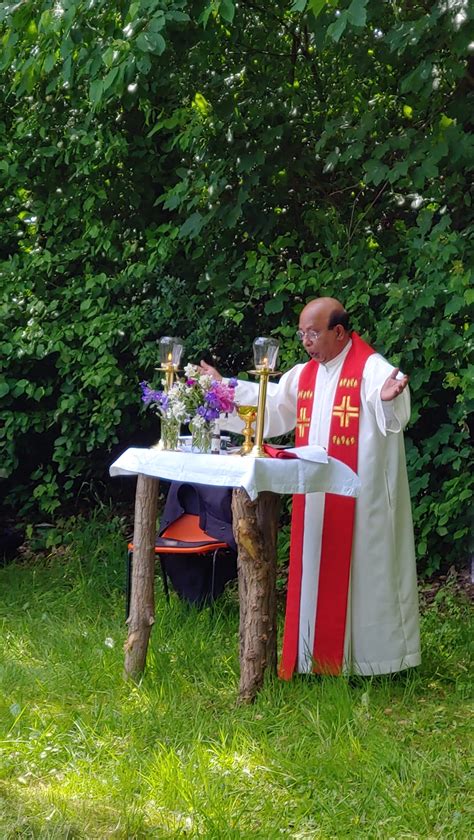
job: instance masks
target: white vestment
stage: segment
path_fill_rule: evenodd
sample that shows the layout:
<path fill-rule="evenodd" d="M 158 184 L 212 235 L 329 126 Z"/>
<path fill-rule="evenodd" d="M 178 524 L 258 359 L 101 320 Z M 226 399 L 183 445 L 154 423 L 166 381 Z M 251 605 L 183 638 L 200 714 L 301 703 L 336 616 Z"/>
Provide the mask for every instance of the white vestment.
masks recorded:
<path fill-rule="evenodd" d="M 412 517 L 402 431 L 410 416 L 410 399 L 407 387 L 394 401 L 381 401 L 381 387 L 394 368 L 378 354 L 372 354 L 365 363 L 362 380 L 359 435 L 358 474 L 361 481 L 361 490 L 356 505 L 344 650 L 344 672 L 366 675 L 394 672 L 420 664 L 419 615 Z M 325 494 L 315 493 L 306 497 L 297 671 L 311 672 Z M 319 366 L 309 433 L 308 444 L 319 444 L 327 449 L 335 391 L 344 360 L 351 346 L 351 341 L 336 358 Z M 273 437 L 287 433 L 295 427 L 298 380 L 304 365 L 300 364 L 284 374 L 278 384 L 268 384 L 264 437 Z M 257 404 L 258 385 L 239 380 L 235 400 L 241 404 Z M 241 431 L 241 422 L 236 418 L 230 418 L 224 425 L 230 430 Z"/>

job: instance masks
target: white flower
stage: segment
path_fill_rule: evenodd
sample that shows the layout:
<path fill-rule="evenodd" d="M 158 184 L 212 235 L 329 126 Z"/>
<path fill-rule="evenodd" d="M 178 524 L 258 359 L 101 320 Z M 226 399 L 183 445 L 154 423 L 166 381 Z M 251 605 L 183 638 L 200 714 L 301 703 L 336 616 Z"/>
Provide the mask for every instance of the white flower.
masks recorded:
<path fill-rule="evenodd" d="M 213 381 L 213 377 L 208 374 L 203 374 L 199 376 L 199 383 L 202 388 L 206 391 L 210 388 Z"/>
<path fill-rule="evenodd" d="M 203 426 L 207 423 L 204 417 L 200 415 L 196 414 L 192 419 L 193 426 L 195 429 Z"/>
<path fill-rule="evenodd" d="M 199 374 L 199 369 L 196 365 L 189 363 L 184 367 L 184 371 L 186 378 L 197 378 Z"/>

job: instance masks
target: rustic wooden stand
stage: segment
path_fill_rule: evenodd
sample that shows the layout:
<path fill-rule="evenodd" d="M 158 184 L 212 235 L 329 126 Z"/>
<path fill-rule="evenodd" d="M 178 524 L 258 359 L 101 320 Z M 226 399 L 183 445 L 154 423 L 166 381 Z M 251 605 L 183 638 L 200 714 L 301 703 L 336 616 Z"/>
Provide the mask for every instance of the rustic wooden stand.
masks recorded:
<path fill-rule="evenodd" d="M 238 569 L 240 612 L 240 677 L 239 702 L 252 702 L 263 683 L 266 669 L 275 672 L 277 653 L 276 608 L 276 546 L 280 497 L 273 492 L 263 492 L 252 502 L 244 489 L 234 489 L 232 502 L 234 529 L 238 550 Z M 137 679 L 145 668 L 147 649 L 154 618 L 154 582 L 156 523 L 159 479 L 139 474 L 137 479 L 133 544 L 134 550 L 128 635 L 125 645 L 125 678 Z"/>

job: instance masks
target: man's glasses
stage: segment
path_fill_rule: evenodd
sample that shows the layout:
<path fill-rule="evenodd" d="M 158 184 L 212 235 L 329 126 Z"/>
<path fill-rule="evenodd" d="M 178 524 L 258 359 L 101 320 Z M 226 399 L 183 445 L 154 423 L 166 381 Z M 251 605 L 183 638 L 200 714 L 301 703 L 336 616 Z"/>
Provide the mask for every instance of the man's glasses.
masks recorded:
<path fill-rule="evenodd" d="M 306 338 L 311 341 L 317 340 L 321 336 L 322 331 L 309 330 L 305 331 L 301 330 L 296 331 L 296 336 L 298 340 L 302 341 Z"/>

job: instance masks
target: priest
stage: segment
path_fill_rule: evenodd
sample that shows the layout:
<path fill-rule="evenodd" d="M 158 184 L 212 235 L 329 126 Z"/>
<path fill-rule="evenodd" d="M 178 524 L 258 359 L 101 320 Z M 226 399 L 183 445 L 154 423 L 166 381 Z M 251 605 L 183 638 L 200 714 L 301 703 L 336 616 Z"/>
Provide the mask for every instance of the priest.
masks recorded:
<path fill-rule="evenodd" d="M 338 300 L 321 297 L 308 303 L 301 312 L 297 334 L 310 358 L 284 374 L 278 384 L 268 385 L 264 435 L 271 438 L 295 430 L 295 446 L 317 444 L 327 448 L 328 454 L 343 461 L 358 473 L 362 485 L 358 499 L 319 493 L 294 496 L 293 503 L 288 591 L 280 676 L 289 680 L 294 672 L 368 675 L 392 673 L 420 664 L 418 600 L 412 518 L 402 432 L 410 416 L 409 380 L 350 329 L 348 314 Z M 241 404 L 257 404 L 257 384 L 239 381 L 235 400 Z M 225 427 L 240 432 L 239 420 L 231 417 Z M 202 370 L 221 378 L 215 369 L 201 361 Z"/>

